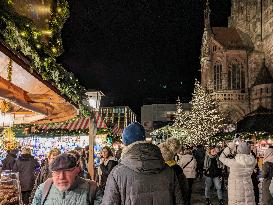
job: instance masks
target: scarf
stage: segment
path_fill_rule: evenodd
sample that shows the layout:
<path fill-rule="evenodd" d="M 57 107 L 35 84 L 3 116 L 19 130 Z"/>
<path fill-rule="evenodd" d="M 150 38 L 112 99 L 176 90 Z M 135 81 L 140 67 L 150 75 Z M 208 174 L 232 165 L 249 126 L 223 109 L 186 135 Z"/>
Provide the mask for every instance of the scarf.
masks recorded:
<path fill-rule="evenodd" d="M 171 160 L 164 162 L 170 167 L 174 166 L 176 163 L 176 161 L 174 160 Z"/>

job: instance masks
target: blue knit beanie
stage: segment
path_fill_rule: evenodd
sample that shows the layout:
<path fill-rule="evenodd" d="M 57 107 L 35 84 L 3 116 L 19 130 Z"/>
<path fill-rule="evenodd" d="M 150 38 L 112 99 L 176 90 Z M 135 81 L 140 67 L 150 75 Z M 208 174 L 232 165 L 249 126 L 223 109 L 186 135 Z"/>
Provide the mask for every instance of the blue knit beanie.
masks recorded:
<path fill-rule="evenodd" d="M 144 141 L 145 139 L 145 130 L 143 126 L 139 123 L 138 122 L 134 122 L 125 128 L 122 135 L 122 141 L 125 146 L 127 146 L 137 141 Z"/>

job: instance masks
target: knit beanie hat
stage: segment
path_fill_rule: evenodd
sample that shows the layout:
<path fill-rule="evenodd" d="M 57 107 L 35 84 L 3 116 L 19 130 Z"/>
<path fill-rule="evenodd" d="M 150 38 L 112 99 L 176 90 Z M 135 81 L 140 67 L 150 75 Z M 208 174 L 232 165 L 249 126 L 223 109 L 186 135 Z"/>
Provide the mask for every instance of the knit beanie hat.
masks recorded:
<path fill-rule="evenodd" d="M 174 156 L 174 152 L 171 151 L 168 146 L 166 142 L 165 142 L 163 143 L 162 143 L 158 145 L 160 149 L 162 156 L 165 162 L 172 160 L 173 160 Z"/>
<path fill-rule="evenodd" d="M 250 154 L 251 150 L 251 146 L 247 143 L 245 142 L 240 143 L 237 147 L 237 153 L 240 154 Z"/>
<path fill-rule="evenodd" d="M 144 141 L 145 139 L 145 130 L 143 126 L 139 123 L 138 122 L 134 122 L 125 128 L 122 135 L 122 141 L 125 146 L 127 146 L 137 141 Z"/>

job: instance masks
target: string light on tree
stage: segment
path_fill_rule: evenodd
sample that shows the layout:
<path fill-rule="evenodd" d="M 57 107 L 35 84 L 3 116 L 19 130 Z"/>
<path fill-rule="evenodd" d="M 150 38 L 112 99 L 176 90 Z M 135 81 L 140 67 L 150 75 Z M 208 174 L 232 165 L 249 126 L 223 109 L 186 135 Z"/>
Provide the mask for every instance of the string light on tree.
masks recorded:
<path fill-rule="evenodd" d="M 187 123 L 187 128 L 191 143 L 196 145 L 197 144 L 208 144 L 211 142 L 211 138 L 216 134 L 223 128 L 224 124 L 224 114 L 220 112 L 219 106 L 217 102 L 212 97 L 200 84 L 196 79 L 195 86 L 192 101 L 191 100 L 192 109 L 189 115 L 190 119 Z"/>

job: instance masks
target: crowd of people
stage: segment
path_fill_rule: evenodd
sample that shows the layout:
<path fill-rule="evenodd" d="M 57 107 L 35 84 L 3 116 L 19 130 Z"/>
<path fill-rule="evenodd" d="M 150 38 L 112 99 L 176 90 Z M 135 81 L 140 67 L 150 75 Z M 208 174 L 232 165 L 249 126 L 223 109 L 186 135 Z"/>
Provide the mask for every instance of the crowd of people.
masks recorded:
<path fill-rule="evenodd" d="M 124 148 L 115 153 L 108 147 L 104 147 L 101 152 L 101 158 L 95 180 L 91 180 L 87 168 L 87 157 L 81 148 L 62 153 L 56 147 L 48 153 L 46 160 L 41 164 L 32 156 L 30 148 L 22 147 L 18 158 L 18 150 L 11 150 L 3 161 L 2 170 L 12 170 L 19 173 L 23 204 L 37 205 L 67 204 L 122 205 L 148 205 L 152 204 L 163 205 L 179 204 L 191 205 L 194 184 L 197 180 L 204 181 L 205 193 L 205 204 L 211 205 L 212 191 L 216 190 L 219 204 L 240 205 L 257 205 L 261 197 L 263 205 L 273 205 L 272 195 L 273 155 L 273 146 L 267 149 L 264 156 L 264 164 L 262 170 L 262 197 L 259 196 L 258 178 L 259 172 L 255 155 L 249 143 L 243 141 L 238 137 L 232 142 L 221 148 L 214 145 L 206 147 L 199 145 L 195 147 L 182 146 L 177 138 L 170 138 L 158 145 L 145 141 L 145 129 L 138 123 L 133 123 L 124 129 L 122 137 Z M 224 192 L 227 185 L 228 201 L 224 201 Z"/>

